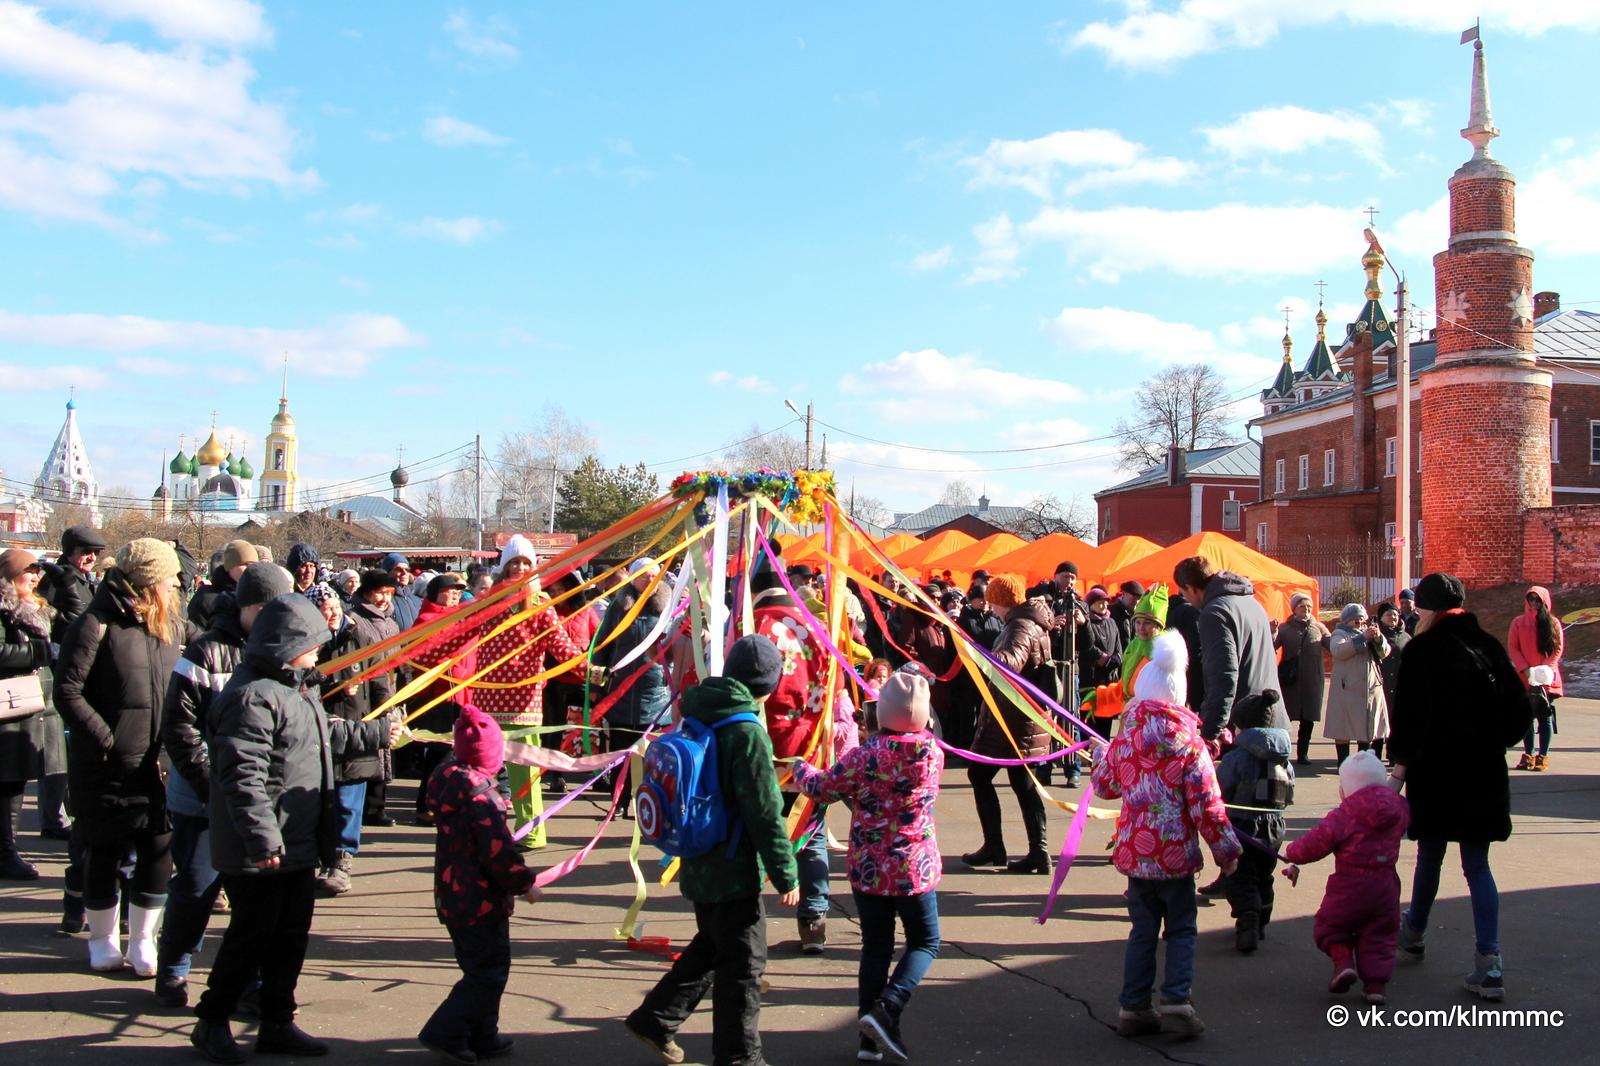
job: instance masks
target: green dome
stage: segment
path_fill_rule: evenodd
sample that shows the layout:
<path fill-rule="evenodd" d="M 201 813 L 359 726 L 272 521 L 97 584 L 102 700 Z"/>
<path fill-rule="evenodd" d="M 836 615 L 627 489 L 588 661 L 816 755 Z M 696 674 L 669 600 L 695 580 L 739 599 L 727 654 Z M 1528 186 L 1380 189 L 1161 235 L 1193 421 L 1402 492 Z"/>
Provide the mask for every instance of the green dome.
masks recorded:
<path fill-rule="evenodd" d="M 169 465 L 169 472 L 175 475 L 185 475 L 190 473 L 190 461 L 181 450 L 174 457 Z"/>
<path fill-rule="evenodd" d="M 235 475 L 245 480 L 251 480 L 254 476 L 254 472 L 247 458 L 241 457 L 237 463 L 237 467 L 234 471 Z"/>
<path fill-rule="evenodd" d="M 187 473 L 191 476 L 198 477 L 200 472 L 200 465 L 197 457 L 192 456 L 189 461 Z"/>
<path fill-rule="evenodd" d="M 234 476 L 238 476 L 238 461 L 230 452 L 225 457 L 221 467 L 221 472 Z"/>

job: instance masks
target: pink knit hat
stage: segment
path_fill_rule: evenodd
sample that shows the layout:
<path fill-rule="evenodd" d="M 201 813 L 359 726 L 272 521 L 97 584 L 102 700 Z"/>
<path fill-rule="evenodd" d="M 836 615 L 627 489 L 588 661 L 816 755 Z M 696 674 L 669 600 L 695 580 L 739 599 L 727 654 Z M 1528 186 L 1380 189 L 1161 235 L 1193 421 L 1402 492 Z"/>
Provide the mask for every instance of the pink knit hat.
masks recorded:
<path fill-rule="evenodd" d="M 877 709 L 878 724 L 884 730 L 903 733 L 918 732 L 928 727 L 931 705 L 929 683 L 921 674 L 903 669 L 893 674 L 880 688 Z"/>
<path fill-rule="evenodd" d="M 454 750 L 457 761 L 491 775 L 497 774 L 504 764 L 504 740 L 501 728 L 496 721 L 473 705 L 462 706 L 454 727 Z"/>

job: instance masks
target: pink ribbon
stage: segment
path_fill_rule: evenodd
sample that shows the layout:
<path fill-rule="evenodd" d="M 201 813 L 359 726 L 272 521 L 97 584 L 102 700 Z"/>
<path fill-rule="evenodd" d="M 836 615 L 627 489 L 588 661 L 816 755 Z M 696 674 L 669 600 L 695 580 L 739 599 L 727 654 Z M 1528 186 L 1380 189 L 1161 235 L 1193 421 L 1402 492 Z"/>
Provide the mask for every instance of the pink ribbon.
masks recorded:
<path fill-rule="evenodd" d="M 1051 915 L 1059 892 L 1080 848 L 1090 806 L 1091 786 L 1086 784 L 1079 800 L 1073 819 L 1065 836 L 1043 910 L 1036 920 L 1037 924 L 1043 925 Z"/>
<path fill-rule="evenodd" d="M 520 840 L 536 827 L 543 823 L 579 797 L 599 781 L 609 770 L 623 762 L 632 753 L 629 751 L 611 759 L 601 771 L 581 786 L 568 792 L 567 794 L 545 809 L 537 816 L 512 834 L 514 840 Z"/>
<path fill-rule="evenodd" d="M 853 667 L 848 658 L 834 643 L 822 624 L 803 603 L 789 580 L 780 559 L 773 550 L 764 531 L 757 527 L 757 535 L 760 543 L 784 589 L 788 594 L 802 621 L 811 633 L 856 681 L 870 698 L 877 699 L 877 691 Z M 830 590 L 833 595 L 839 595 L 839 590 Z"/>
<path fill-rule="evenodd" d="M 582 865 L 599 841 L 621 807 L 621 795 L 628 782 L 627 776 L 618 774 L 613 790 L 613 803 L 593 838 L 577 852 L 561 862 L 540 872 L 535 878 L 535 886 L 543 888 L 563 878 Z M 536 824 L 562 806 L 569 796 L 524 828 L 522 833 L 526 833 Z M 585 789 L 598 780 L 598 776 L 586 784 Z M 623 754 L 623 760 L 631 756 L 631 751 Z"/>
<path fill-rule="evenodd" d="M 1093 739 L 1080 742 L 1060 751 L 1043 755 L 1013 759 L 997 758 L 981 755 L 975 752 L 957 748 L 936 737 L 935 742 L 946 752 L 971 761 L 987 765 L 1004 767 L 1039 764 L 1061 759 L 1074 754 L 1093 744 Z"/>

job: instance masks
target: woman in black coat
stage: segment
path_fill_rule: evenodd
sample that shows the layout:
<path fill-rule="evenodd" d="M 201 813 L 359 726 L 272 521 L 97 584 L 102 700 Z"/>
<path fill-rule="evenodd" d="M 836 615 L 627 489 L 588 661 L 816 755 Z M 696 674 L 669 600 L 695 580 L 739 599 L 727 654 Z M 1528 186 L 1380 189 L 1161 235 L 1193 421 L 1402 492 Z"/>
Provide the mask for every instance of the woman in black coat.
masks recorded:
<path fill-rule="evenodd" d="M 61 720 L 53 707 L 25 718 L 0 723 L 0 880 L 34 881 L 40 876 L 36 868 L 22 857 L 16 839 L 24 789 L 28 781 L 38 779 L 42 798 L 47 777 L 65 772 L 64 737 Z M 40 564 L 29 551 L 13 548 L 0 553 L 0 678 L 33 676 L 49 665 L 52 610 L 36 592 L 41 572 Z M 41 802 L 41 829 L 48 827 L 48 813 Z"/>
<path fill-rule="evenodd" d="M 126 961 L 140 978 L 155 976 L 156 956 L 153 934 L 160 921 L 172 867 L 164 785 L 158 764 L 161 713 L 165 692 L 185 635 L 178 595 L 180 563 L 170 544 L 143 537 L 125 546 L 85 612 L 64 633 L 55 680 L 55 703 L 70 725 L 69 772 L 72 807 L 85 843 L 83 892 L 90 932 L 88 949 L 91 967 L 98 971 L 119 970 L 125 963 L 119 935 L 119 868 L 131 847 L 136 859 L 131 885 Z"/>
<path fill-rule="evenodd" d="M 1464 611 L 1465 589 L 1453 575 L 1429 574 L 1416 586 L 1416 605 L 1421 619 L 1401 659 L 1391 731 L 1392 778 L 1406 789 L 1411 817 L 1408 835 L 1419 844 L 1410 908 L 1401 916 L 1399 948 L 1420 959 L 1424 952 L 1424 936 L 1448 843 L 1457 842 L 1471 898 L 1476 940 L 1475 966 L 1464 987 L 1485 999 L 1500 1000 L 1504 995 L 1498 932 L 1498 891 L 1487 859 L 1491 842 L 1507 840 L 1511 833 L 1509 784 L 1504 752 L 1525 734 L 1532 713 L 1516 670 L 1500 642 L 1480 628 L 1475 616 Z"/>

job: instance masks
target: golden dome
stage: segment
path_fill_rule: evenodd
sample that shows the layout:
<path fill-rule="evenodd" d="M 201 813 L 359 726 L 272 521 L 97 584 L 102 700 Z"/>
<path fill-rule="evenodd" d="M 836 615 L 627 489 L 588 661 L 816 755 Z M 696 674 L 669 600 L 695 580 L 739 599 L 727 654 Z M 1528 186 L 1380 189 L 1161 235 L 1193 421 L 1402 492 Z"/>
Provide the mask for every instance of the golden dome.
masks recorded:
<path fill-rule="evenodd" d="M 195 454 L 195 458 L 201 466 L 208 466 L 219 467 L 227 457 L 227 451 L 217 439 L 214 429 L 207 440 Z"/>

